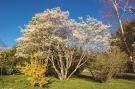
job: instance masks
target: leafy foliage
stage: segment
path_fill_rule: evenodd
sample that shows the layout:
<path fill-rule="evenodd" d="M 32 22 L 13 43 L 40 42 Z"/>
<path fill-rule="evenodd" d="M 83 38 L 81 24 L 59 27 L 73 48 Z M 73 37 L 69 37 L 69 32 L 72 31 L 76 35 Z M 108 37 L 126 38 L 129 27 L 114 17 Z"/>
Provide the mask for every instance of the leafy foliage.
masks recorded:
<path fill-rule="evenodd" d="M 135 69 L 134 67 L 135 63 L 134 65 L 135 59 L 135 55 L 134 57 L 135 51 L 134 53 L 135 49 L 134 43 L 135 41 L 135 21 L 125 21 L 123 24 L 124 31 L 125 35 L 125 39 L 127 40 L 123 41 L 123 39 L 120 29 L 117 30 L 116 36 L 114 36 L 115 42 L 113 42 L 113 45 L 115 45 L 119 46 L 122 50 L 126 52 L 130 58 L 128 58 L 132 60 L 129 60 L 128 65 L 128 70 L 126 71 L 131 72 L 133 72 Z M 128 45 L 129 51 L 128 53 L 128 50 L 126 48 Z M 125 43 L 126 41 L 127 45 L 125 45 Z"/>
<path fill-rule="evenodd" d="M 15 66 L 17 62 L 17 60 L 15 56 L 16 50 L 15 46 L 14 48 L 10 49 L 2 50 L 0 52 L 0 65 L 1 73 L 4 74 L 11 74 L 16 73 L 16 67 Z"/>
<path fill-rule="evenodd" d="M 135 40 L 135 21 L 125 21 L 127 22 L 123 23 L 123 26 L 125 34 L 125 38 L 129 48 L 130 48 L 130 52 L 134 52 L 133 51 L 132 43 L 133 44 Z M 126 48 L 122 39 L 123 39 L 122 36 L 120 29 L 118 29 L 116 35 L 116 39 L 118 39 L 117 43 L 115 44 L 119 46 L 120 46 L 120 47 L 123 51 L 127 52 Z"/>

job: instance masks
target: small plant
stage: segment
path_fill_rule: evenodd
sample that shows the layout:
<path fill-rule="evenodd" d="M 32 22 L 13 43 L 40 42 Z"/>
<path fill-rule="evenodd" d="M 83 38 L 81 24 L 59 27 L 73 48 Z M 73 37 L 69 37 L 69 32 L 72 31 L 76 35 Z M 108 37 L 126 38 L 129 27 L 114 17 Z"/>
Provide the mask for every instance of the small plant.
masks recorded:
<path fill-rule="evenodd" d="M 20 72 L 24 74 L 28 77 L 28 79 L 33 86 L 39 85 L 37 86 L 43 87 L 48 83 L 46 79 L 45 78 L 45 74 L 47 70 L 47 68 L 49 56 L 47 56 L 44 60 L 44 62 L 41 58 L 40 60 L 41 56 L 38 56 L 42 53 L 39 52 L 35 54 L 31 57 L 31 62 L 28 64 L 27 62 L 26 66 L 22 66 L 18 65 L 17 67 Z"/>

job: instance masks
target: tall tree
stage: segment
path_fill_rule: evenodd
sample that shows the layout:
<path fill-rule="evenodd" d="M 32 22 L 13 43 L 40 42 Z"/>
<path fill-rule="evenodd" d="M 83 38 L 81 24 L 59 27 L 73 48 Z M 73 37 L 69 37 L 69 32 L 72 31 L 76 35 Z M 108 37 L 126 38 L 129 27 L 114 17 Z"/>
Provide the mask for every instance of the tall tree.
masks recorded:
<path fill-rule="evenodd" d="M 28 25 L 24 28 L 23 33 L 23 37 L 19 38 L 18 40 L 17 53 L 16 55 L 20 57 L 21 56 L 22 57 L 29 58 L 30 54 L 32 54 L 38 51 L 39 50 L 40 51 L 45 55 L 48 50 L 49 50 L 51 54 L 50 56 L 50 60 L 54 69 L 58 76 L 61 80 L 65 79 L 69 79 L 77 70 L 80 67 L 85 63 L 86 63 L 89 58 L 89 52 L 85 51 L 79 53 L 73 46 L 72 48 L 72 43 L 74 43 L 74 40 L 71 41 L 70 38 L 74 38 L 77 39 L 76 42 L 80 42 L 85 41 L 83 42 L 84 46 L 86 43 L 88 47 L 89 44 L 92 44 L 92 42 L 107 43 L 109 38 L 108 35 L 103 34 L 106 33 L 108 28 L 108 26 L 101 23 L 101 22 L 94 19 L 88 18 L 86 21 L 82 22 L 77 22 L 73 20 L 69 19 L 68 12 L 62 11 L 61 12 L 60 8 L 55 8 L 45 11 L 46 12 L 40 14 L 36 14 L 32 19 Z M 79 44 L 75 44 L 76 46 Z M 84 39 L 79 39 L 82 38 Z"/>

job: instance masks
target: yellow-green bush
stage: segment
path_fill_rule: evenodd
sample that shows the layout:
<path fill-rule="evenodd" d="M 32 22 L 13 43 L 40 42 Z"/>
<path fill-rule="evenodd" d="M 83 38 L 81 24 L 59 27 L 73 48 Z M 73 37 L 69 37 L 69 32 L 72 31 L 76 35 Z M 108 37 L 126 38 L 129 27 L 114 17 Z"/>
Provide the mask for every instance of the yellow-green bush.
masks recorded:
<path fill-rule="evenodd" d="M 17 67 L 19 71 L 23 74 L 25 74 L 28 78 L 28 79 L 33 86 L 36 86 L 37 85 L 41 87 L 45 86 L 48 82 L 47 81 L 45 78 L 45 74 L 47 70 L 48 61 L 49 57 L 49 55 L 48 55 L 44 58 L 43 59 L 39 56 L 42 56 L 40 52 L 39 52 L 35 54 L 31 57 L 31 62 L 26 64 L 25 66 L 18 65 Z"/>

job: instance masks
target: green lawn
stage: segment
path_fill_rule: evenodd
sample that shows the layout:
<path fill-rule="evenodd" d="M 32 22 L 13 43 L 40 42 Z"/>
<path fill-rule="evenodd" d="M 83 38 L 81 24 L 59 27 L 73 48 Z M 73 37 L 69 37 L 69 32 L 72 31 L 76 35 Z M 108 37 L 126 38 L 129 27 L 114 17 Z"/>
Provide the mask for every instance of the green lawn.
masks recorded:
<path fill-rule="evenodd" d="M 99 83 L 93 80 L 88 77 L 83 75 L 83 76 L 78 77 L 80 78 L 73 78 L 67 81 L 59 81 L 58 79 L 54 78 L 50 78 L 50 82 L 51 81 L 47 88 L 43 88 L 46 89 L 135 89 L 135 80 L 130 80 L 118 79 L 114 79 L 112 80 L 108 83 L 102 84 L 104 83 Z M 32 87 L 27 80 L 25 76 L 19 75 L 11 75 L 9 76 L 3 76 L 0 80 L 0 89 L 44 89 L 42 88 L 36 87 Z"/>

